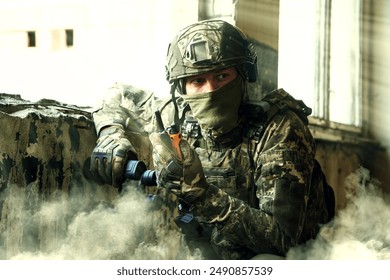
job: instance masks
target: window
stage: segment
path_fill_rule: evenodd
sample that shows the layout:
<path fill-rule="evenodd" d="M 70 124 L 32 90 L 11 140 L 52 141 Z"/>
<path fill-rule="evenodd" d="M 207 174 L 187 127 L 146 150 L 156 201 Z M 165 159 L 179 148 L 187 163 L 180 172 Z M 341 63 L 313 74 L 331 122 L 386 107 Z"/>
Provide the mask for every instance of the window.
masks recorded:
<path fill-rule="evenodd" d="M 360 22 L 361 16 L 360 0 L 345 0 L 341 1 L 329 0 L 280 0 L 279 56 L 278 79 L 279 87 L 284 88 L 297 98 L 302 100 L 313 109 L 313 116 L 323 120 L 328 124 L 335 123 L 357 127 L 361 127 L 362 123 L 361 110 L 362 105 L 361 88 Z"/>
<path fill-rule="evenodd" d="M 359 22 L 360 18 L 360 10 L 359 1 L 352 0 L 346 1 L 332 1 L 331 7 L 330 24 L 330 35 L 329 80 L 329 119 L 332 121 L 358 126 L 362 123 L 361 116 L 361 111 L 359 103 L 362 99 L 361 95 L 360 42 L 360 26 Z"/>
<path fill-rule="evenodd" d="M 36 36 L 35 31 L 28 31 L 27 34 L 27 46 L 30 47 L 36 47 Z"/>
<path fill-rule="evenodd" d="M 65 29 L 66 42 L 66 46 L 68 47 L 73 46 L 73 29 L 67 29 L 66 31 Z"/>

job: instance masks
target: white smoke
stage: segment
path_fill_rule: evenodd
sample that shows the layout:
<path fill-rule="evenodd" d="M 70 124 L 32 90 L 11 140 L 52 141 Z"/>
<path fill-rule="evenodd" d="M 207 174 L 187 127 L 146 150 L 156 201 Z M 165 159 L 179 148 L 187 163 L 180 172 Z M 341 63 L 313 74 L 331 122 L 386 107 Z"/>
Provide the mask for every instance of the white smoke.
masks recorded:
<path fill-rule="evenodd" d="M 162 218 L 160 213 L 152 208 L 152 204 L 143 193 L 130 186 L 113 204 L 101 203 L 92 207 L 86 207 L 82 210 L 68 209 L 89 203 L 80 199 L 71 198 L 69 204 L 58 202 L 44 203 L 38 212 L 32 214 L 19 212 L 23 232 L 24 246 L 19 253 L 13 255 L 7 252 L 9 260 L 31 260 L 35 259 L 48 260 L 99 260 L 122 259 L 137 259 L 141 260 L 154 259 L 200 259 L 200 254 L 191 255 L 184 244 L 178 231 L 161 226 L 162 222 L 157 220 Z"/>
<path fill-rule="evenodd" d="M 339 210 L 335 218 L 330 224 L 323 226 L 317 239 L 309 242 L 304 246 L 291 249 L 286 257 L 289 259 L 298 259 L 339 260 L 347 259 L 364 260 L 385 260 L 390 259 L 390 195 L 382 192 L 378 181 L 370 177 L 370 172 L 366 169 L 362 167 L 346 178 L 344 187 L 347 203 L 345 208 Z"/>
<path fill-rule="evenodd" d="M 99 260 L 114 259 L 152 260 L 163 259 L 202 259 L 200 252 L 190 253 L 177 230 L 168 228 L 161 219 L 165 216 L 160 211 L 151 209 L 153 203 L 147 200 L 144 193 L 135 190 L 134 186 L 129 186 L 126 192 L 112 203 L 96 203 L 86 206 L 89 202 L 83 197 L 65 197 L 56 202 L 45 202 L 34 212 L 22 207 L 25 195 L 20 188 L 10 188 L 8 195 L 13 197 L 9 204 L 7 219 L 12 220 L 8 226 L 13 228 L 13 233 L 0 237 L 8 246 L 0 247 L 0 258 L 15 259 Z M 346 207 L 340 210 L 332 222 L 323 226 L 318 237 L 305 245 L 291 249 L 287 255 L 287 259 L 302 259 L 335 260 L 346 259 L 379 260 L 390 259 L 390 196 L 382 192 L 378 182 L 371 178 L 368 170 L 361 168 L 346 178 L 344 189 L 347 201 Z M 1 232 L 6 233 L 3 221 L 0 225 Z M 16 238 L 19 233 L 23 238 Z"/>

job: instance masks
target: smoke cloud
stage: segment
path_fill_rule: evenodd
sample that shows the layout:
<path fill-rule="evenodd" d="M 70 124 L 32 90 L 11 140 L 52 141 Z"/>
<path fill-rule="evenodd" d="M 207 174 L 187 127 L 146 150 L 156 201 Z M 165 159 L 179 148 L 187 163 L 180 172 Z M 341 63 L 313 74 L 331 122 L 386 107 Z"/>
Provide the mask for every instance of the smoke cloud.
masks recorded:
<path fill-rule="evenodd" d="M 382 192 L 378 181 L 370 177 L 370 172 L 366 169 L 361 167 L 355 173 L 351 174 L 346 178 L 344 187 L 347 203 L 344 209 L 339 210 L 334 220 L 329 224 L 323 226 L 317 239 L 309 242 L 304 246 L 291 249 L 286 257 L 289 259 L 304 259 L 333 260 L 353 259 L 358 260 L 385 260 L 390 259 L 390 195 Z"/>
<path fill-rule="evenodd" d="M 147 199 L 146 195 L 138 190 L 133 186 L 127 186 L 126 191 L 113 203 L 102 202 L 98 203 L 90 203 L 83 198 L 68 198 L 69 203 L 58 202 L 44 203 L 38 212 L 33 214 L 28 211 L 20 211 L 16 227 L 20 227 L 20 231 L 23 231 L 23 242 L 21 252 L 14 255 L 10 252 L 0 252 L 0 256 L 7 256 L 6 259 L 17 260 L 49 259 L 54 260 L 87 260 L 138 259 L 142 260 L 153 259 L 200 259 L 201 255 L 191 255 L 177 230 L 167 228 L 162 226 L 161 213 L 153 208 L 153 202 Z M 14 206 L 16 203 L 17 198 L 13 198 Z"/>
<path fill-rule="evenodd" d="M 12 196 L 12 201 L 8 201 L 9 207 L 13 206 L 13 211 L 8 212 L 7 220 L 11 220 L 14 233 L 23 235 L 21 244 L 13 244 L 21 241 L 9 234 L 5 235 L 7 230 L 1 229 L 0 241 L 7 246 L 0 247 L 0 259 L 51 259 L 62 260 L 69 259 L 84 260 L 127 259 L 141 260 L 154 259 L 202 259 L 202 255 L 198 252 L 191 254 L 180 235 L 175 229 L 164 226 L 161 211 L 152 209 L 153 203 L 148 200 L 144 193 L 135 190 L 134 186 L 128 186 L 126 192 L 111 203 L 104 202 L 96 203 L 86 201 L 85 196 L 65 197 L 55 202 L 47 202 L 42 204 L 37 211 L 32 211 L 33 205 L 22 207 L 24 194 L 20 192 L 20 188 L 10 188 L 8 196 Z M 303 246 L 295 247 L 288 252 L 287 259 L 304 259 L 333 260 L 348 259 L 379 260 L 390 259 L 390 196 L 382 192 L 379 183 L 371 178 L 368 170 L 361 168 L 346 178 L 344 189 L 346 193 L 347 203 L 345 208 L 338 211 L 337 215 L 332 222 L 322 227 L 318 237 Z M 0 202 L 5 210 L 4 195 Z M 0 226 L 4 226 L 4 221 Z"/>

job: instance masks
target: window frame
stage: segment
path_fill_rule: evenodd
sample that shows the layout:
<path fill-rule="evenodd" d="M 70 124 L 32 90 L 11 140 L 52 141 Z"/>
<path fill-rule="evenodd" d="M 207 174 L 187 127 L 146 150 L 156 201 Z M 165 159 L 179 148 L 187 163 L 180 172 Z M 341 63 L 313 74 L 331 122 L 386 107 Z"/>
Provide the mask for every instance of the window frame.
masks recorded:
<path fill-rule="evenodd" d="M 363 13 L 361 0 L 356 4 L 359 12 L 358 41 L 357 51 L 359 55 L 358 62 L 358 69 L 354 79 L 357 84 L 357 90 L 353 95 L 351 101 L 354 107 L 350 112 L 351 116 L 348 124 L 331 120 L 330 111 L 331 102 L 330 99 L 331 90 L 330 86 L 331 72 L 330 66 L 331 62 L 331 44 L 332 36 L 331 32 L 332 4 L 332 0 L 317 0 L 315 9 L 317 14 L 315 15 L 316 19 L 315 32 L 316 37 L 314 45 L 315 47 L 314 68 L 314 97 L 313 104 L 308 105 L 313 108 L 313 115 L 309 118 L 314 129 L 321 129 L 320 134 L 325 138 L 333 139 L 332 135 L 327 136 L 323 133 L 326 129 L 330 135 L 336 130 L 342 133 L 351 134 L 351 137 L 356 137 L 356 135 L 361 135 L 364 131 L 364 101 L 362 77 L 363 69 L 362 42 L 362 17 Z M 279 84 L 283 88 L 283 82 Z M 279 36 L 283 36 L 281 33 Z"/>

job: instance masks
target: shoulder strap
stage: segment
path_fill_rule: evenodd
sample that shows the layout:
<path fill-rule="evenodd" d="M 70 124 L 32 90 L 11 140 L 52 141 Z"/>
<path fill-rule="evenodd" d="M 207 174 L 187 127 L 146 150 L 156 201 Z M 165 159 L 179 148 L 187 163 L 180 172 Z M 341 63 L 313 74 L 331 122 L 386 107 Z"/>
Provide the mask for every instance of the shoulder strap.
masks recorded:
<path fill-rule="evenodd" d="M 257 143 L 262 136 L 264 128 L 265 128 L 274 116 L 282 111 L 291 110 L 295 112 L 302 120 L 307 126 L 308 122 L 308 117 L 312 112 L 311 108 L 307 107 L 302 100 L 297 100 L 288 93 L 283 89 L 276 89 L 270 93 L 265 96 L 261 101 L 250 101 L 245 105 L 245 109 L 246 117 L 248 121 L 248 125 L 246 129 L 246 134 L 249 138 L 254 139 Z"/>

